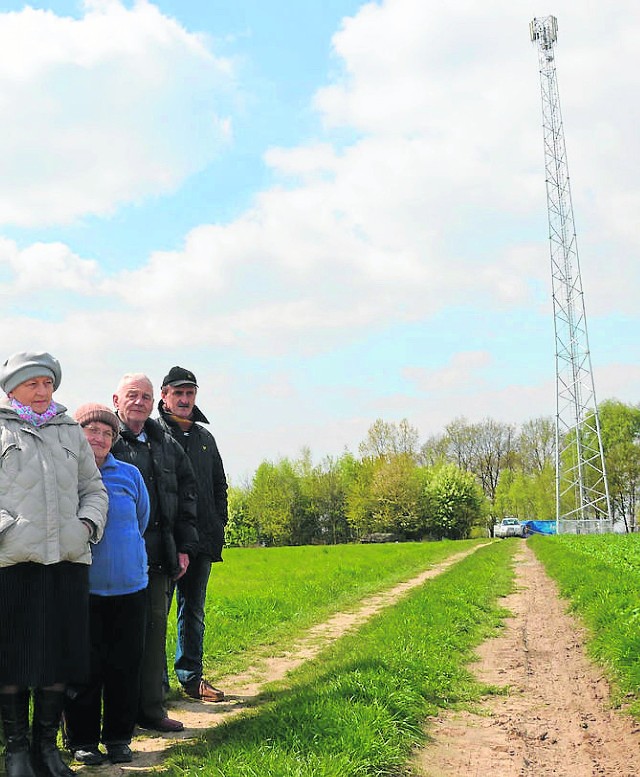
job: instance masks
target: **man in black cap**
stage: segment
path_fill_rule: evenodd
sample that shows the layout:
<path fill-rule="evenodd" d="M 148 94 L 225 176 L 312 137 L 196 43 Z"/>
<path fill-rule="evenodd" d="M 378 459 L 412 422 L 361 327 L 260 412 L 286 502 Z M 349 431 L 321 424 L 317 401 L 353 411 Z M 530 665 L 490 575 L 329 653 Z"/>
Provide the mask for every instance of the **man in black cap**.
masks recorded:
<path fill-rule="evenodd" d="M 186 572 L 177 582 L 177 642 L 174 669 L 186 695 L 203 701 L 217 702 L 224 700 L 224 693 L 214 687 L 203 678 L 203 645 L 205 626 L 205 605 L 207 588 L 212 562 L 221 562 L 224 539 L 224 528 L 227 522 L 227 483 L 222 460 L 214 436 L 199 424 L 210 423 L 195 404 L 198 387 L 195 375 L 190 371 L 177 366 L 171 368 L 162 383 L 158 422 L 182 445 L 191 463 L 196 477 L 198 493 L 197 512 L 199 540 L 197 552 L 192 559 Z"/>
<path fill-rule="evenodd" d="M 154 405 L 153 387 L 149 378 L 140 372 L 122 376 L 112 400 L 120 422 L 120 435 L 113 446 L 112 453 L 118 459 L 134 465 L 140 470 L 149 493 L 150 503 L 150 520 L 144 535 L 149 565 L 149 580 L 147 588 L 147 614 L 138 722 L 142 727 L 163 732 L 178 732 L 184 729 L 183 722 L 168 717 L 164 684 L 166 659 L 167 600 L 173 581 L 183 576 L 197 551 L 197 486 L 191 465 L 181 446 L 156 420 L 150 418 Z"/>

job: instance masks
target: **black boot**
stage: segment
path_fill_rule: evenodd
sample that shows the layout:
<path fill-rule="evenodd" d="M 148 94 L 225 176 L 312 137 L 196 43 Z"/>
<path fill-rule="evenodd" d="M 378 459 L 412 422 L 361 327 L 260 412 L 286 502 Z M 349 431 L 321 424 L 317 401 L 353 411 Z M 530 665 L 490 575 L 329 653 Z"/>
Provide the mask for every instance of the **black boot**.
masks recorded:
<path fill-rule="evenodd" d="M 75 773 L 64 763 L 57 745 L 57 739 L 64 702 L 64 691 L 48 690 L 39 688 L 34 691 L 34 704 L 32 744 L 33 762 L 39 777 L 72 777 Z"/>
<path fill-rule="evenodd" d="M 22 690 L 16 693 L 0 693 L 0 715 L 3 723 L 5 747 L 5 761 L 6 777 L 36 777 L 31 760 L 28 736 L 29 710 L 29 690 Z"/>

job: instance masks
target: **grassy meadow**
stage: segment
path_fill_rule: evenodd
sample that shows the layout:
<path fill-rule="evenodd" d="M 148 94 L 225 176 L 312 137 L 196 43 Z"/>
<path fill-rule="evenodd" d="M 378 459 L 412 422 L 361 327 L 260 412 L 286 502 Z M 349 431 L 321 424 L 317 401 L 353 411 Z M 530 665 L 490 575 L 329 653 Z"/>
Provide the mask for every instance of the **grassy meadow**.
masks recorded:
<path fill-rule="evenodd" d="M 597 663 L 603 666 L 614 685 L 614 701 L 620 703 L 626 702 L 630 712 L 640 718 L 640 535 L 605 535 L 563 535 L 556 537 L 535 536 L 528 540 L 548 572 L 557 582 L 562 596 L 570 600 L 570 609 L 577 614 L 589 631 L 588 652 Z"/>
<path fill-rule="evenodd" d="M 201 775 L 220 777 L 338 777 L 403 774 L 413 747 L 425 741 L 424 720 L 442 708 L 474 701 L 485 691 L 466 669 L 474 647 L 493 633 L 506 614 L 499 602 L 513 585 L 512 558 L 516 542 L 466 542 L 325 548 L 288 548 L 239 552 L 243 573 L 229 565 L 228 578 L 237 582 L 222 592 L 222 571 L 214 570 L 212 601 L 214 617 L 223 617 L 236 597 L 247 603 L 256 594 L 265 607 L 248 607 L 247 613 L 263 635 L 280 634 L 284 640 L 289 629 L 298 632 L 334 611 L 347 607 L 366 594 L 385 588 L 464 548 L 478 546 L 476 551 L 368 621 L 355 632 L 348 633 L 282 681 L 269 686 L 255 707 L 207 732 L 198 742 L 175 744 L 169 753 L 162 772 L 168 776 Z M 225 625 L 224 639 L 234 629 L 234 622 Z M 255 637 L 250 653 L 259 648 L 261 637 Z M 265 606 L 271 596 L 278 602 L 273 608 Z M 251 628 L 242 639 L 251 641 Z M 226 555 L 235 564 L 235 554 Z M 211 645 L 218 640 L 210 633 Z"/>
<path fill-rule="evenodd" d="M 438 563 L 450 555 L 478 544 L 479 540 L 408 543 L 260 548 L 229 548 L 224 551 L 225 562 L 212 566 L 206 609 L 205 672 L 209 679 L 244 669 L 252 663 L 254 654 L 265 650 L 284 649 L 310 626 L 324 620 L 334 613 L 357 605 L 363 597 L 389 588 Z M 170 657 L 175 652 L 175 604 L 169 619 L 167 650 Z M 173 673 L 170 681 L 175 685 Z"/>

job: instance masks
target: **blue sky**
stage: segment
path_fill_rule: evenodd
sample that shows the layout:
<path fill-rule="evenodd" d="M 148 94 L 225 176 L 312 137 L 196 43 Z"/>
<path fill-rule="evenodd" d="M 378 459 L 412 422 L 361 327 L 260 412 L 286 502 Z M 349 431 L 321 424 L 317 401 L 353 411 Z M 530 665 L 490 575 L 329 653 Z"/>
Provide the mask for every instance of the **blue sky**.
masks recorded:
<path fill-rule="evenodd" d="M 551 10 L 526 1 L 427 0 L 260 2 L 90 0 L 83 2 L 0 2 L 0 295 L 4 351 L 47 348 L 61 360 L 64 376 L 57 398 L 72 410 L 84 401 L 107 401 L 124 371 L 146 371 L 156 385 L 174 363 L 193 369 L 200 381 L 199 404 L 209 417 L 232 481 L 244 480 L 264 458 L 295 457 L 308 445 L 315 460 L 356 448 L 375 419 L 411 421 L 424 440 L 461 415 L 472 421 L 490 417 L 516 424 L 555 411 L 553 330 L 537 54 L 527 35 L 530 19 L 553 12 L 559 20 L 557 63 L 597 396 L 637 403 L 640 390 L 637 299 L 640 291 L 636 214 L 640 206 L 638 116 L 640 7 L 627 0 L 606 9 L 602 3 L 558 0 Z"/>

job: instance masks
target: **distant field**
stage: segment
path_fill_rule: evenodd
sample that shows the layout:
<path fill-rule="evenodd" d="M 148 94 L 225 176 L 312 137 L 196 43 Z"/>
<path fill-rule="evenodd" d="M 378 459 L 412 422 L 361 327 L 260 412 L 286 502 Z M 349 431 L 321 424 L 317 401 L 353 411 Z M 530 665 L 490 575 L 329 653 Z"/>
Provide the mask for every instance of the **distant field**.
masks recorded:
<path fill-rule="evenodd" d="M 588 645 L 589 654 L 607 669 L 609 675 L 615 682 L 617 700 L 628 699 L 633 714 L 640 715 L 640 535 L 606 535 L 563 535 L 556 537 L 533 537 L 529 541 L 550 575 L 557 580 L 562 595 L 570 600 L 570 608 L 578 614 L 591 633 Z"/>
<path fill-rule="evenodd" d="M 286 646 L 307 628 L 337 611 L 347 609 L 367 595 L 389 587 L 418 573 L 452 554 L 479 544 L 479 540 L 426 543 L 393 543 L 377 545 L 352 545 L 263 548 L 231 548 L 224 551 L 224 563 L 213 565 L 209 586 L 206 615 L 205 654 L 205 672 L 210 679 L 231 672 L 239 671 L 251 663 L 253 651 L 277 644 Z M 175 619 L 173 611 L 169 618 L 168 655 L 172 657 L 175 647 Z"/>

